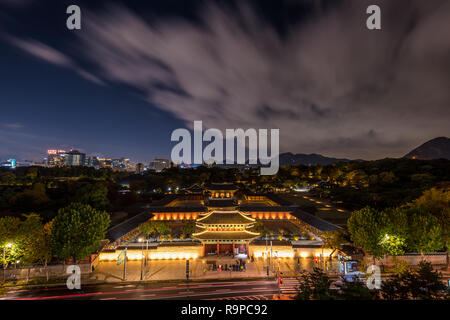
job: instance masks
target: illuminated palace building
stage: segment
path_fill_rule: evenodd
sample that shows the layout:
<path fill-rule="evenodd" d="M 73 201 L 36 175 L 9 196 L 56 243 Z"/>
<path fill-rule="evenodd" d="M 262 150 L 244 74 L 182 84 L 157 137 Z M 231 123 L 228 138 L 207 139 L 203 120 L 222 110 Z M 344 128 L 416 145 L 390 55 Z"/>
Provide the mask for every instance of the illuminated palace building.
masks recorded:
<path fill-rule="evenodd" d="M 299 207 L 288 204 L 274 195 L 246 194 L 240 192 L 233 184 L 221 183 L 203 187 L 196 184 L 177 193 L 168 195 L 155 206 L 148 205 L 142 208 L 142 212 L 108 230 L 107 236 L 109 241 L 100 254 L 100 260 L 115 260 L 122 249 L 127 248 L 128 259 L 140 259 L 145 255 L 150 259 L 166 259 L 209 258 L 232 259 L 263 258 L 271 255 L 282 258 L 315 257 L 329 253 L 324 247 L 320 236 L 323 232 L 338 229 L 338 227 L 317 217 L 303 211 Z M 162 237 L 156 235 L 147 237 L 139 233 L 139 226 L 154 220 L 166 223 L 170 228 L 170 233 Z M 188 224 L 195 230 L 186 236 L 185 231 Z M 142 250 L 144 242 L 147 250 Z"/>

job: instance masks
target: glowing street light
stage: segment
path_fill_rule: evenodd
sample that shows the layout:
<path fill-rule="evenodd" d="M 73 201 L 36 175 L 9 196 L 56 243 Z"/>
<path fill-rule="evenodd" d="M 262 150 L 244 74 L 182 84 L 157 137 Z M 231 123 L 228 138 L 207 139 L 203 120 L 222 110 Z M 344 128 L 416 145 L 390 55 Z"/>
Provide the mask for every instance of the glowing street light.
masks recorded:
<path fill-rule="evenodd" d="M 7 265 L 6 258 L 6 248 L 11 248 L 13 244 L 14 243 L 7 243 L 3 248 L 3 259 L 4 263 L 3 270 L 3 282 L 5 282 L 5 273 L 8 263 Z"/>

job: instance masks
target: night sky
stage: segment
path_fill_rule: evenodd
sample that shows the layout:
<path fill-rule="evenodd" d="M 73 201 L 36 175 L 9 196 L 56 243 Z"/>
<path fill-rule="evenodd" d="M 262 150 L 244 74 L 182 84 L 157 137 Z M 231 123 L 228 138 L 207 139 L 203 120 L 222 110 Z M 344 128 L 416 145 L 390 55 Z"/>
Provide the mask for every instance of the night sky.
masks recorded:
<path fill-rule="evenodd" d="M 12 156 L 20 160 L 41 160 L 47 149 L 79 149 L 90 155 L 131 158 L 132 162 L 149 162 L 155 157 L 169 157 L 173 144 L 169 137 L 175 128 L 191 128 L 194 120 L 202 120 L 205 127 L 220 128 L 280 128 L 280 152 L 319 153 L 327 156 L 369 159 L 402 156 L 418 145 L 432 138 L 450 135 L 450 1 L 355 1 L 286 0 L 258 1 L 183 1 L 179 0 L 137 1 L 92 1 L 0 0 L 0 161 Z M 382 9 L 382 30 L 371 31 L 366 28 L 366 7 L 377 3 Z M 66 7 L 71 4 L 79 5 L 82 12 L 82 29 L 71 31 L 66 28 Z"/>

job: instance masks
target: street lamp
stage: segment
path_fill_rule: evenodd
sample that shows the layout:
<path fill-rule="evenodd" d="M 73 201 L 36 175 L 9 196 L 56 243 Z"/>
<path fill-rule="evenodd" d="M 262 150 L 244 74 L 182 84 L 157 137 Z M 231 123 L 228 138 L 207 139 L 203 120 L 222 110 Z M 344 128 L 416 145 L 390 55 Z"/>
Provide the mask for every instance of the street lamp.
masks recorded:
<path fill-rule="evenodd" d="M 3 282 L 5 282 L 5 274 L 7 266 L 6 257 L 6 248 L 11 248 L 13 244 L 13 242 L 12 244 L 11 242 L 4 245 L 3 250 L 3 264 L 4 262 L 3 271 Z"/>

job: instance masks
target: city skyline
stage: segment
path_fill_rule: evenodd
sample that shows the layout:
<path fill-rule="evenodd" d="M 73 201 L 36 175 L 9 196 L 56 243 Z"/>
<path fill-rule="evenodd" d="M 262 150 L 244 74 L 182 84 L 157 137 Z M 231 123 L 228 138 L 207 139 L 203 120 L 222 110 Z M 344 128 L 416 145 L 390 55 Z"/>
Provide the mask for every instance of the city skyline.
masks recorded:
<path fill-rule="evenodd" d="M 284 2 L 280 6 L 271 1 L 249 1 L 244 4 L 218 1 L 181 3 L 174 1 L 143 3 L 136 1 L 114 5 L 101 1 L 94 3 L 77 1 L 82 11 L 82 29 L 70 31 L 65 25 L 67 1 L 48 1 L 53 4 L 42 8 L 35 0 L 17 2 L 0 2 L 0 67 L 8 77 L 1 78 L 0 158 L 37 159 L 42 158 L 42 151 L 56 147 L 116 158 L 125 155 L 138 162 L 145 162 L 156 157 L 169 158 L 171 146 L 170 135 L 173 130 L 191 126 L 193 120 L 202 120 L 209 128 L 280 128 L 280 152 L 315 153 L 333 157 L 368 160 L 401 156 L 430 139 L 450 135 L 446 114 L 450 99 L 445 83 L 450 82 L 443 66 L 449 65 L 444 56 L 449 44 L 444 34 L 449 22 L 445 18 L 450 9 L 448 3 L 438 1 L 431 4 L 420 1 L 397 2 L 379 1 L 383 22 L 383 30 L 369 31 L 365 26 L 367 0 L 357 4 L 353 2 L 314 1 Z"/>

